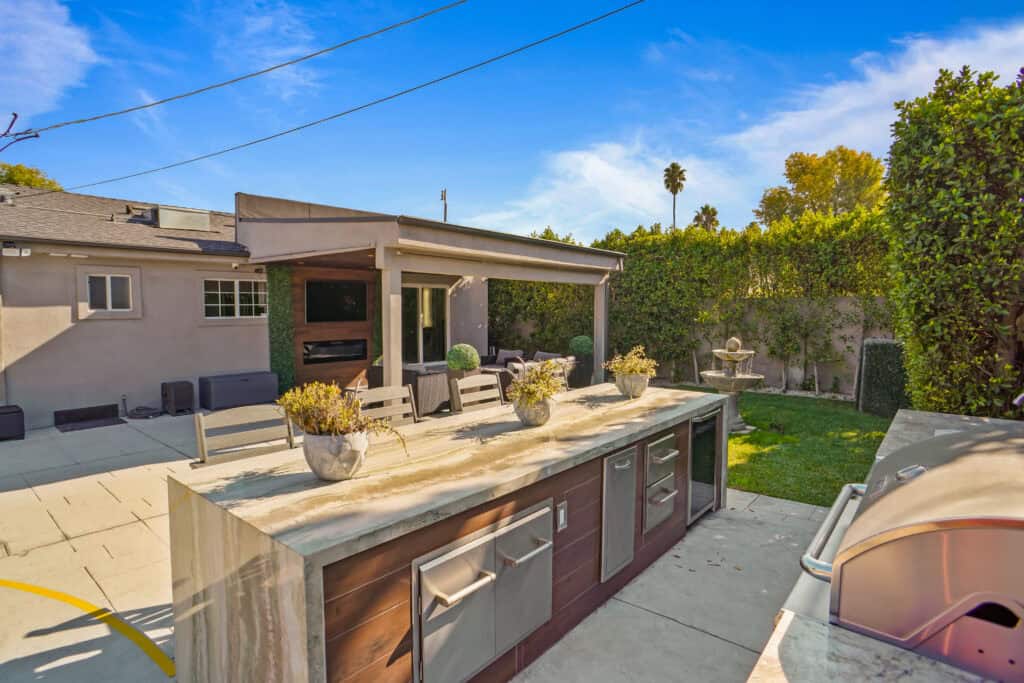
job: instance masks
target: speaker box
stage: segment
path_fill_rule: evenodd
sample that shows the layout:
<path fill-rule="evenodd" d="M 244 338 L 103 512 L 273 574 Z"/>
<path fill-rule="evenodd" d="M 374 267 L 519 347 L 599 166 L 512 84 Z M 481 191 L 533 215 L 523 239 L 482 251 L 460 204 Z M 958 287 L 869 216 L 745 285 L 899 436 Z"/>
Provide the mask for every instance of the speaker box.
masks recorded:
<path fill-rule="evenodd" d="M 176 381 L 174 382 L 165 382 L 161 384 L 162 407 L 164 412 L 171 415 L 176 415 L 193 412 L 194 400 L 194 386 L 191 381 Z"/>

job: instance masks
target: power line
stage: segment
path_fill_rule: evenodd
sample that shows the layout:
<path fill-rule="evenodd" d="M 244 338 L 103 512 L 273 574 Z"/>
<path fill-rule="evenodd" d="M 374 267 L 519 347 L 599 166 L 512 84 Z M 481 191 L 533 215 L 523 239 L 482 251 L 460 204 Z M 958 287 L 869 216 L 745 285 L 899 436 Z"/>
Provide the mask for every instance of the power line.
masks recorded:
<path fill-rule="evenodd" d="M 458 0 L 424 13 L 342 42 L 267 68 L 166 98 L 120 110 L 84 118 L 61 122 L 37 129 L 30 128 L 15 133 L 5 132 L 0 137 L 17 137 L 40 133 L 67 126 L 87 123 L 138 111 L 186 98 L 266 74 L 302 62 L 416 22 L 466 3 L 470 0 Z"/>
<path fill-rule="evenodd" d="M 269 135 L 215 151 L 165 165 L 125 175 L 70 187 L 63 190 L 53 190 L 22 196 L 22 199 L 65 191 L 77 190 L 120 181 L 167 170 L 215 157 L 256 145 L 329 122 L 426 88 L 478 69 L 523 52 L 604 20 L 645 2 L 645 0 L 635 0 L 627 4 L 555 33 L 461 69 L 332 115 Z"/>

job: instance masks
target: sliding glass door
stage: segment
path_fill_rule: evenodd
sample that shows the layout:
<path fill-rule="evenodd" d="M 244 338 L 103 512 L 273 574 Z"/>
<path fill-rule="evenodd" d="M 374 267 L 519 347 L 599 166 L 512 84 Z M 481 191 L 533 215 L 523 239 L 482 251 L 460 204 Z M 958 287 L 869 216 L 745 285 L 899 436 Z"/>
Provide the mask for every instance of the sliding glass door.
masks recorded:
<path fill-rule="evenodd" d="M 445 360 L 447 349 L 447 289 L 438 287 L 402 287 L 402 349 L 403 363 L 425 363 Z"/>

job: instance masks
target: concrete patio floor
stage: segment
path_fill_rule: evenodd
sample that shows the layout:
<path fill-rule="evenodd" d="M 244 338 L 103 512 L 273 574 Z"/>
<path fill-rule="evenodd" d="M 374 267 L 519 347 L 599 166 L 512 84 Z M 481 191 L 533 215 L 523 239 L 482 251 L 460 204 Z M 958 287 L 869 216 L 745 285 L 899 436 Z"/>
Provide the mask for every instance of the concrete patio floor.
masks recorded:
<path fill-rule="evenodd" d="M 187 470 L 196 453 L 191 417 L 163 418 L 64 434 L 51 429 L 32 432 L 26 440 L 0 444 L 0 681 L 103 681 L 132 683 L 169 680 L 157 664 L 130 640 L 88 612 L 93 608 L 107 609 L 147 635 L 166 655 L 173 656 L 166 475 Z M 744 681 L 771 632 L 773 619 L 798 576 L 798 557 L 826 512 L 821 508 L 730 490 L 728 508 L 706 517 L 691 529 L 689 535 L 518 677 L 522 682 L 627 681 Z M 57 591 L 92 606 L 88 609 L 44 591 Z"/>

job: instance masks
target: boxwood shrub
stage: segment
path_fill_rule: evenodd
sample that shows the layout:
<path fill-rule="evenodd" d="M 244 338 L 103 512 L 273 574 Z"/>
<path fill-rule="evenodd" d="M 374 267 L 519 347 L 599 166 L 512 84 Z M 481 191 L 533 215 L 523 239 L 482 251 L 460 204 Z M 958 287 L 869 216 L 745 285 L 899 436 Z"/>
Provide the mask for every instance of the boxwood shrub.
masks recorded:
<path fill-rule="evenodd" d="M 909 403 L 905 389 L 907 379 L 903 359 L 903 345 L 899 341 L 888 339 L 865 339 L 862 346 L 857 401 L 859 410 L 884 417 L 892 417 L 901 408 L 908 407 Z"/>

